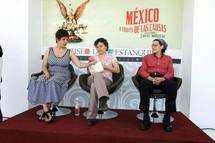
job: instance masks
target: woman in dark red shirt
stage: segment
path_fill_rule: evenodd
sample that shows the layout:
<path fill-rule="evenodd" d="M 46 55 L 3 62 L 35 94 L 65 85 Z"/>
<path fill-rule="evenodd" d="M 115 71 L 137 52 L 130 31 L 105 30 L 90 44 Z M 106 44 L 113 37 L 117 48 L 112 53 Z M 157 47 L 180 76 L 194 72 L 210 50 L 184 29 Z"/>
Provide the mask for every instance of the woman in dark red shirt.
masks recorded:
<path fill-rule="evenodd" d="M 174 74 L 174 70 L 173 66 L 172 59 L 171 57 L 164 54 L 166 49 L 167 49 L 168 44 L 162 39 L 154 39 L 152 45 L 152 54 L 147 55 L 143 57 L 142 61 L 142 65 L 138 73 L 142 78 L 140 82 L 140 103 L 139 107 L 141 111 L 142 110 L 144 114 L 144 118 L 140 126 L 142 130 L 148 129 L 150 125 L 149 110 L 149 102 L 150 96 L 152 93 L 152 89 L 155 88 L 159 88 L 165 91 L 166 92 L 165 115 L 163 121 L 163 123 L 165 131 L 172 131 L 173 126 L 172 125 L 170 121 L 171 114 L 173 111 L 175 103 L 175 101 L 177 93 L 177 87 L 176 83 L 172 80 Z"/>

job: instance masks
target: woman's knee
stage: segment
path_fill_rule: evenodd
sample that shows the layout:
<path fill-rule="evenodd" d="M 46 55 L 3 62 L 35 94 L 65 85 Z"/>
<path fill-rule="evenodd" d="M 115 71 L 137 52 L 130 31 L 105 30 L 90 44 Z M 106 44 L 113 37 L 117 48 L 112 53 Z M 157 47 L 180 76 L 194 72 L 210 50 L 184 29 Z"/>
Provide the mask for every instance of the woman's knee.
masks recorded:
<path fill-rule="evenodd" d="M 173 90 L 177 90 L 177 83 L 175 81 L 171 80 L 165 80 L 166 87 L 172 89 Z"/>
<path fill-rule="evenodd" d="M 98 72 L 93 75 L 94 77 L 94 79 L 103 79 L 103 77 L 102 73 Z"/>
<path fill-rule="evenodd" d="M 142 79 L 140 82 L 140 87 L 142 88 L 147 87 L 147 88 L 153 85 L 152 82 L 146 79 Z"/>

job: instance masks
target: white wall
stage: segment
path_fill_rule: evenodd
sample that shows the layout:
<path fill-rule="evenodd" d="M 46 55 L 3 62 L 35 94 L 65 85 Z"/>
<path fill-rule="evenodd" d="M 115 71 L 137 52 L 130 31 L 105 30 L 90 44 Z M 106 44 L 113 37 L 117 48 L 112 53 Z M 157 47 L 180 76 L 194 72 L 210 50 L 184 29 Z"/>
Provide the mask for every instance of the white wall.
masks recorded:
<path fill-rule="evenodd" d="M 177 100 L 178 104 L 179 102 L 178 107 L 182 113 L 183 112 L 187 117 L 189 117 L 190 103 L 190 99 L 191 77 L 191 73 L 192 55 L 193 37 L 193 22 L 194 4 L 194 0 L 184 0 L 184 7 L 183 22 L 183 26 L 182 45 L 182 64 L 181 62 L 182 70 L 182 80 L 181 93 L 178 97 Z"/>
<path fill-rule="evenodd" d="M 28 49 L 29 47 L 28 56 L 28 79 L 30 79 L 31 74 L 34 73 L 40 72 L 42 70 L 41 68 L 42 62 L 41 58 L 42 40 L 42 0 L 29 0 L 29 21 L 28 35 L 29 33 Z M 33 107 L 29 102 L 29 108 Z"/>
<path fill-rule="evenodd" d="M 0 43 L 2 46 L 4 51 L 3 62 L 3 69 L 2 73 L 3 81 L 1 89 L 2 89 L 2 95 L 1 106 L 4 116 L 9 117 L 15 115 L 24 111 L 28 109 L 27 91 L 27 87 L 29 79 L 31 73 L 41 71 L 41 45 L 42 41 L 41 36 L 42 24 L 41 20 L 42 16 L 41 6 L 41 0 L 14 0 L 6 1 L 0 0 L 0 15 L 1 19 L 0 34 Z"/>
<path fill-rule="evenodd" d="M 188 117 L 198 126 L 202 128 L 208 127 L 215 128 L 215 114 L 214 110 L 215 100 L 215 93 L 214 86 L 215 76 L 210 76 L 215 73 L 215 67 L 213 50 L 214 46 L 213 47 L 214 36 L 215 30 L 214 26 L 215 24 L 215 20 L 214 16 L 215 10 L 213 6 L 215 5 L 215 0 L 184 0 L 184 16 L 183 29 L 182 52 L 182 77 L 183 81 L 181 89 L 181 92 L 178 103 L 180 111 L 184 113 Z"/>
<path fill-rule="evenodd" d="M 28 46 L 29 50 L 28 51 L 28 73 L 30 79 L 30 74 L 41 71 L 41 63 L 42 65 L 41 58 L 42 40 L 42 0 L 28 0 L 29 2 L 29 24 L 28 33 L 29 37 Z"/>
<path fill-rule="evenodd" d="M 8 1 L 4 0 L 0 0 L 0 11 L 1 9 L 0 15 L 1 19 L 0 32 L 0 42 L 2 46 L 4 52 L 3 59 L 3 67 L 2 76 L 3 80 L 1 88 L 2 92 L 2 98 L 1 103 L 2 109 L 4 116 L 12 116 L 18 113 L 22 112 L 27 109 L 28 102 L 27 101 L 27 91 L 26 91 L 28 76 L 28 0 L 12 0 Z"/>
<path fill-rule="evenodd" d="M 192 64 L 191 87 L 190 110 L 190 119 L 200 127 L 211 127 L 215 128 L 215 113 L 214 109 L 215 105 L 215 76 L 214 77 L 215 70 L 214 55 L 214 51 L 215 45 L 214 47 L 215 20 L 214 16 L 215 12 L 215 0 L 195 0 L 194 7 L 194 34 L 192 54 Z"/>

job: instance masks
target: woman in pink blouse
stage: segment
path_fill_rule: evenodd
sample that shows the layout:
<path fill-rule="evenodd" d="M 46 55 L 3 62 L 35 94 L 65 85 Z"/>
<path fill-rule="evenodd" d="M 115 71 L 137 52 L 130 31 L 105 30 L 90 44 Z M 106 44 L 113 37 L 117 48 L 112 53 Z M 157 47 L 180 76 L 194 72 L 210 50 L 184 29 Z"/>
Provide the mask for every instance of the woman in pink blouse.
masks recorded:
<path fill-rule="evenodd" d="M 99 72 L 91 74 L 88 79 L 88 86 L 89 84 L 91 88 L 90 91 L 90 97 L 88 111 L 87 118 L 87 122 L 89 126 L 90 126 L 94 125 L 96 121 L 97 111 L 98 110 L 104 111 L 108 110 L 107 101 L 109 98 L 107 87 L 108 84 L 109 86 L 112 82 L 112 73 L 119 73 L 120 71 L 120 69 L 116 58 L 108 54 L 108 51 L 107 53 L 109 46 L 107 40 L 103 38 L 99 38 L 94 42 L 94 46 L 95 46 L 97 51 L 97 55 L 88 59 L 91 61 L 96 60 L 96 62 L 101 62 L 104 69 L 102 72 Z M 97 109 L 97 106 L 99 100 L 99 109 Z"/>
<path fill-rule="evenodd" d="M 164 54 L 167 47 L 168 46 L 166 42 L 162 39 L 154 39 L 152 45 L 152 54 L 147 55 L 143 57 L 142 61 L 142 65 L 138 73 L 142 78 L 140 82 L 140 103 L 139 107 L 141 111 L 142 110 L 144 114 L 144 118 L 141 124 L 140 128 L 143 130 L 147 129 L 150 125 L 149 110 L 149 102 L 150 96 L 152 93 L 152 88 L 159 88 L 165 91 L 166 95 L 166 103 L 165 108 L 166 106 L 165 115 L 163 121 L 164 129 L 169 132 L 172 131 L 173 126 L 172 125 L 170 121 L 171 114 L 175 109 L 175 103 L 177 92 L 177 86 L 176 82 L 172 80 L 174 73 L 172 58 L 169 56 Z"/>

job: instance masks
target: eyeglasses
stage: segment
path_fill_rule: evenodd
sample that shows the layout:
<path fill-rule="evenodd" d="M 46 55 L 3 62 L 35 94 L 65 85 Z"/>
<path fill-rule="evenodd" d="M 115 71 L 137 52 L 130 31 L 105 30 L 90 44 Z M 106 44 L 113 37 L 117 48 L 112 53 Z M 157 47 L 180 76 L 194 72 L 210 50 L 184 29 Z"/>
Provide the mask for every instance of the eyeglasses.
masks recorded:
<path fill-rule="evenodd" d="M 152 47 L 156 47 L 160 45 L 154 44 L 152 44 Z"/>

